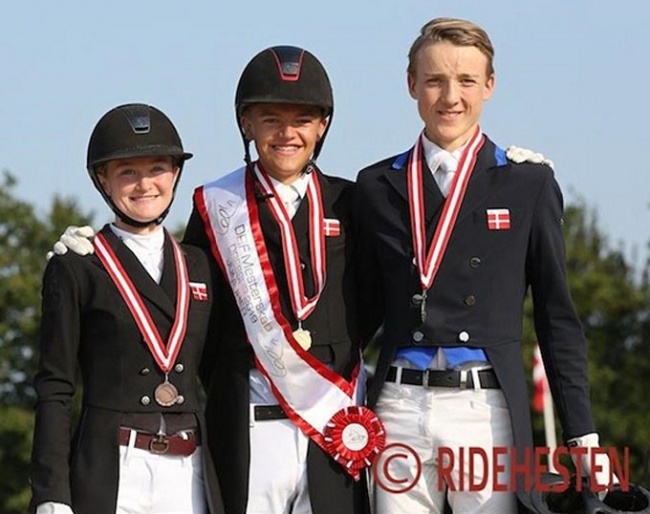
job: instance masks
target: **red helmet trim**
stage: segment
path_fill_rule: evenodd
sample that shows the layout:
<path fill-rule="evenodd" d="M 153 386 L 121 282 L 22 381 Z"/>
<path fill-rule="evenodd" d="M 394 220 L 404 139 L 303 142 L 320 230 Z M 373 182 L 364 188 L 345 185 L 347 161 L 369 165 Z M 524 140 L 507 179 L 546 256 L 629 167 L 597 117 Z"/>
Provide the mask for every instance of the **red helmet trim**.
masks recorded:
<path fill-rule="evenodd" d="M 278 71 L 282 80 L 291 82 L 299 80 L 302 68 L 304 54 L 304 50 L 301 50 L 298 62 L 292 61 L 282 61 L 275 49 L 270 49 L 276 61 L 278 67 Z"/>

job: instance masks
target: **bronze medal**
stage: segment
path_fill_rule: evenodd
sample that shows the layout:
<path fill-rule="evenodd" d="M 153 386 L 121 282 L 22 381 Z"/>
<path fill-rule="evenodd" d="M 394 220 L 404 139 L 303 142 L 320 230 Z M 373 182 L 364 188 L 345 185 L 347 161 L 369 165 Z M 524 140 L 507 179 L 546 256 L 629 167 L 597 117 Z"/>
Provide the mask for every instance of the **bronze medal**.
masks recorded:
<path fill-rule="evenodd" d="M 174 385 L 169 382 L 163 382 L 156 387 L 154 393 L 154 398 L 158 404 L 164 407 L 168 407 L 172 406 L 177 402 L 178 398 L 178 391 Z"/>
<path fill-rule="evenodd" d="M 294 338 L 299 345 L 305 350 L 309 350 L 312 344 L 311 336 L 309 331 L 299 328 L 293 332 Z"/>

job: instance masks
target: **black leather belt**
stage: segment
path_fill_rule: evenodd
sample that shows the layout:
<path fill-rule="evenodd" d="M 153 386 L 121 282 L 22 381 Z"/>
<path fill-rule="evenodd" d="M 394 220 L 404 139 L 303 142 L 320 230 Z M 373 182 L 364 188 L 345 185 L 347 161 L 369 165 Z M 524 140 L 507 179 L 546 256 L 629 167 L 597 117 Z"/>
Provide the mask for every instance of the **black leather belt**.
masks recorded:
<path fill-rule="evenodd" d="M 461 371 L 449 370 L 418 370 L 406 368 L 401 368 L 401 379 L 397 382 L 398 371 L 397 367 L 391 365 L 386 380 L 388 382 L 395 382 L 410 385 L 417 385 L 427 387 L 442 387 L 472 389 L 474 388 L 474 373 L 470 370 Z M 500 387 L 496 375 L 492 369 L 476 371 L 479 383 L 478 388 L 485 389 L 499 389 Z"/>
<path fill-rule="evenodd" d="M 254 408 L 254 417 L 255 421 L 265 421 L 272 420 L 287 419 L 288 417 L 281 407 L 278 405 L 255 405 Z"/>

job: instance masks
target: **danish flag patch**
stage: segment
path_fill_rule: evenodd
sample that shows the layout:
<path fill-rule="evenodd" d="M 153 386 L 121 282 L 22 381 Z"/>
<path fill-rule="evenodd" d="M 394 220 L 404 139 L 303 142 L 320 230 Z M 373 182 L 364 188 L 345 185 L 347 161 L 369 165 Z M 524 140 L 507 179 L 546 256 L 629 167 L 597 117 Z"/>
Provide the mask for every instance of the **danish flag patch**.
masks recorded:
<path fill-rule="evenodd" d="M 323 225 L 324 235 L 327 237 L 336 237 L 340 235 L 340 221 L 336 219 L 329 219 L 325 218 L 323 221 Z"/>
<path fill-rule="evenodd" d="M 511 224 L 510 213 L 509 209 L 501 208 L 499 209 L 487 209 L 487 224 L 489 230 L 508 230 L 511 228 Z"/>
<path fill-rule="evenodd" d="M 201 283 L 189 282 L 190 289 L 193 299 L 199 301 L 208 301 L 208 296 L 207 287 L 205 283 Z"/>

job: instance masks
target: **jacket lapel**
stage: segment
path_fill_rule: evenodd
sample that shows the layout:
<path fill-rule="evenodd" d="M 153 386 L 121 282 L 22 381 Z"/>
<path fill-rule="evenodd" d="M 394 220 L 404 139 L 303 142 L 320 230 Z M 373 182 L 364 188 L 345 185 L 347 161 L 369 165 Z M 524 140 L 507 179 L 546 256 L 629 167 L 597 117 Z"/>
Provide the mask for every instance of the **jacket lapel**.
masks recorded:
<path fill-rule="evenodd" d="M 423 188 L 425 205 L 425 223 L 428 225 L 440 214 L 445 199 L 436 183 L 432 173 L 425 159 L 422 157 L 421 167 Z M 404 159 L 401 167 L 391 167 L 386 173 L 386 178 L 402 199 L 408 204 L 408 190 L 407 173 L 408 159 Z"/>
<path fill-rule="evenodd" d="M 498 190 L 498 186 L 495 187 L 495 181 L 499 181 L 507 175 L 499 172 L 499 165 L 504 163 L 497 163 L 496 154 L 497 146 L 485 136 L 485 142 L 478 154 L 476 163 L 457 219 L 457 224 L 461 221 L 475 210 L 477 206 L 485 203 L 485 198 L 494 191 Z"/>
<path fill-rule="evenodd" d="M 172 236 L 165 230 L 165 239 L 163 251 L 164 253 L 164 261 L 160 285 L 167 297 L 171 302 L 173 307 L 175 308 L 177 291 L 177 270 L 172 243 L 170 239 Z M 188 271 L 191 268 L 189 257 L 183 252 L 185 257 Z"/>
<path fill-rule="evenodd" d="M 145 298 L 164 313 L 168 317 L 173 320 L 175 316 L 175 308 L 174 303 L 167 295 L 162 287 L 153 280 L 137 258 L 125 244 L 113 232 L 108 225 L 101 231 L 115 253 L 134 286 L 140 295 Z M 165 264 L 163 270 L 163 277 L 165 274 L 165 269 L 168 269 L 167 274 L 171 273 L 175 283 L 175 266 L 173 260 L 173 255 L 170 242 L 166 239 L 165 244 Z M 168 264 L 171 260 L 171 266 Z"/>
<path fill-rule="evenodd" d="M 309 218 L 310 204 L 308 196 L 306 195 L 301 201 L 292 219 L 292 224 L 299 248 L 300 253 L 302 257 L 308 257 L 309 246 L 308 242 L 309 230 Z M 306 249 L 308 253 L 304 253 Z"/>
<path fill-rule="evenodd" d="M 256 194 L 259 221 L 266 243 L 270 243 L 282 249 L 282 246 L 279 227 L 271 211 L 267 198 Z"/>
<path fill-rule="evenodd" d="M 485 135 L 485 142 L 479 152 L 475 166 L 457 219 L 457 224 L 475 210 L 478 205 L 484 203 L 485 197 L 495 190 L 494 181 L 500 181 L 506 174 L 495 173 L 499 166 L 503 166 L 506 162 L 503 155 L 503 162 L 496 162 L 497 146 Z M 425 204 L 425 222 L 427 226 L 427 239 L 430 243 L 441 214 L 445 199 L 437 185 L 424 158 L 421 167 L 423 175 L 422 179 Z M 407 172 L 408 160 L 404 154 L 395 160 L 395 164 L 385 173 L 386 179 L 404 201 L 408 205 Z"/>

